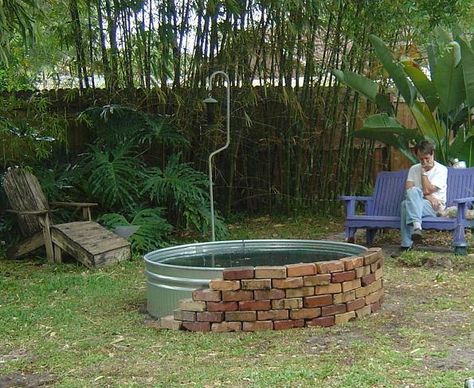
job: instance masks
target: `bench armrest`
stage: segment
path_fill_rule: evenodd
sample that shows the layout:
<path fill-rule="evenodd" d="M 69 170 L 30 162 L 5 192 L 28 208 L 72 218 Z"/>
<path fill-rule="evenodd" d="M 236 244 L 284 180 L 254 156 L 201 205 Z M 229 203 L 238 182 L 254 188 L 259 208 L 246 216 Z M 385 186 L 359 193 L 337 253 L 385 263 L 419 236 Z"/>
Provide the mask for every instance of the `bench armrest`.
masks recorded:
<path fill-rule="evenodd" d="M 474 197 L 464 197 L 466 198 L 461 198 L 453 200 L 453 201 L 457 206 L 457 212 L 456 216 L 457 222 L 459 225 L 463 225 L 466 221 L 466 212 L 468 208 L 468 204 L 469 205 L 474 201 Z"/>
<path fill-rule="evenodd" d="M 369 196 L 340 196 L 339 198 L 344 201 L 345 201 L 346 207 L 346 216 L 350 216 L 355 215 L 356 206 L 357 202 L 363 202 L 364 204 L 364 210 L 366 214 L 370 214 L 373 204 L 373 197 Z"/>
<path fill-rule="evenodd" d="M 453 202 L 457 204 L 470 202 L 474 202 L 474 197 L 464 197 L 466 198 L 462 198 L 453 200 Z"/>
<path fill-rule="evenodd" d="M 95 203 L 90 203 L 70 202 L 51 202 L 50 204 L 51 206 L 60 207 L 74 207 L 78 209 L 82 209 L 82 219 L 87 220 L 91 221 L 91 207 L 97 206 L 99 204 Z"/>
<path fill-rule="evenodd" d="M 342 200 L 346 201 L 349 200 L 364 201 L 368 201 L 373 199 L 373 197 L 371 196 L 340 196 L 339 198 Z"/>
<path fill-rule="evenodd" d="M 51 202 L 50 204 L 51 206 L 62 207 L 91 207 L 98 206 L 98 204 L 96 203 L 90 203 L 70 202 Z"/>
<path fill-rule="evenodd" d="M 20 210 L 6 209 L 6 213 L 7 212 L 19 215 L 43 215 L 48 214 L 48 210 L 44 209 L 45 210 Z"/>

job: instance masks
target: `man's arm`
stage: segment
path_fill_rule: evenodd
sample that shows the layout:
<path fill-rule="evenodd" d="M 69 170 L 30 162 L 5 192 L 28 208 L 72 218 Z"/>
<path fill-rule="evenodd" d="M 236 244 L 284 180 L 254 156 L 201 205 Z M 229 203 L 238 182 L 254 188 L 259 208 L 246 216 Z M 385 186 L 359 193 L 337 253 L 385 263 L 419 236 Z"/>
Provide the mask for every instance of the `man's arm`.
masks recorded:
<path fill-rule="evenodd" d="M 427 172 L 434 168 L 435 161 L 434 160 L 434 155 L 428 155 L 427 160 L 423 160 L 422 159 L 420 172 L 421 176 L 422 190 L 425 197 L 429 196 L 435 192 L 439 190 L 439 188 L 431 183 L 429 179 L 428 180 Z"/>
<path fill-rule="evenodd" d="M 440 206 L 440 201 L 432 195 L 431 194 L 429 195 L 425 195 L 424 198 L 428 200 L 431 204 L 434 210 L 438 210 Z"/>
<path fill-rule="evenodd" d="M 430 195 L 439 190 L 439 188 L 431 183 L 428 178 L 427 175 L 423 175 L 425 174 L 422 168 L 421 178 L 422 186 L 422 190 L 425 197 Z"/>

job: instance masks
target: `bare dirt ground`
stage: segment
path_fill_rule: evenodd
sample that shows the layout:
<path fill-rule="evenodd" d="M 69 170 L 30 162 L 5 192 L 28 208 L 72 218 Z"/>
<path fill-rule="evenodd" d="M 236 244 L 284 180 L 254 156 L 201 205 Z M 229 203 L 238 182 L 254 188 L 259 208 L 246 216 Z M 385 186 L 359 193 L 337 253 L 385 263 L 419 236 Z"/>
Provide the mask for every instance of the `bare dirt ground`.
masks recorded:
<path fill-rule="evenodd" d="M 474 371 L 474 295 L 472 291 L 474 282 L 474 253 L 470 253 L 466 256 L 455 256 L 451 247 L 452 237 L 448 232 L 425 231 L 422 243 L 413 246 L 412 251 L 399 257 L 399 231 L 389 231 L 378 236 L 374 245 L 380 247 L 384 250 L 387 265 L 392 268 L 386 268 L 385 285 L 385 300 L 380 314 L 388 320 L 380 329 L 397 344 L 397 352 L 419 352 L 425 363 L 425 369 L 436 369 L 446 371 L 458 370 Z M 347 335 L 369 341 L 364 331 L 347 330 L 341 327 L 339 339 L 334 331 L 326 337 L 326 343 L 344 343 L 343 339 L 347 339 Z M 413 340 L 405 333 L 420 336 L 426 335 L 426 340 L 431 339 L 424 350 L 413 349 Z M 408 267 L 409 255 L 422 257 L 415 268 Z M 344 241 L 344 233 L 327 236 L 329 240 Z M 365 236 L 363 232 L 356 236 L 356 243 L 365 245 Z M 473 238 L 469 233 L 466 237 L 473 247 Z M 417 280 L 411 277 L 416 270 Z M 429 278 L 434 272 L 434 278 Z M 404 276 L 408 281 L 403 281 Z"/>

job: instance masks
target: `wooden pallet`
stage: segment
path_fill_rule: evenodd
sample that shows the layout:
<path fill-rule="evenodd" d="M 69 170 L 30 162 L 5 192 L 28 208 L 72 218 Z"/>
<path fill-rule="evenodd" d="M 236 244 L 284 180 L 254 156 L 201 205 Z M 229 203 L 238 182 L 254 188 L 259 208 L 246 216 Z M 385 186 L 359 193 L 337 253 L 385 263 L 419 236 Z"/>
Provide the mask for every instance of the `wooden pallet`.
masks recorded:
<path fill-rule="evenodd" d="M 89 268 L 98 267 L 129 259 L 131 255 L 130 244 L 127 240 L 113 233 L 94 221 L 86 221 L 82 222 L 74 222 L 56 225 L 51 226 L 51 235 L 53 243 L 54 255 L 55 262 L 61 262 L 64 251 L 74 257 Z"/>

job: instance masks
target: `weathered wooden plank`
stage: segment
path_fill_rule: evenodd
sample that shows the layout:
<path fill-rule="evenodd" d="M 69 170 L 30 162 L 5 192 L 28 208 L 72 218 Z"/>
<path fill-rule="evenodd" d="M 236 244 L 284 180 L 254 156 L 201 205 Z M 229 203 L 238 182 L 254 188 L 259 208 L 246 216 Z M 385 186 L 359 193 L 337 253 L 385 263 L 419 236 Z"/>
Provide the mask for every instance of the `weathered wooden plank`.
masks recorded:
<path fill-rule="evenodd" d="M 121 261 L 130 259 L 131 256 L 130 247 L 126 247 L 115 249 L 111 251 L 105 252 L 95 255 L 93 259 L 95 267 L 99 267 L 116 263 Z"/>
<path fill-rule="evenodd" d="M 57 263 L 61 263 L 62 261 L 62 250 L 58 244 L 55 244 L 54 247 L 54 261 Z"/>
<path fill-rule="evenodd" d="M 39 248 L 44 245 L 44 237 L 42 232 L 39 232 L 29 237 L 9 248 L 6 253 L 7 254 L 7 258 L 14 259 L 18 258 L 27 254 Z"/>
<path fill-rule="evenodd" d="M 51 230 L 52 238 L 54 245 L 58 245 L 62 251 L 66 252 L 83 264 L 91 269 L 93 266 L 93 256 L 86 250 L 82 249 L 81 245 L 76 242 L 72 240 L 66 235 L 56 228 L 53 227 Z"/>
<path fill-rule="evenodd" d="M 130 243 L 125 239 L 106 229 L 99 224 L 92 222 L 78 222 L 74 223 L 55 225 L 52 227 L 59 230 L 80 245 L 84 249 L 93 255 L 103 252 L 130 245 Z"/>
<path fill-rule="evenodd" d="M 98 206 L 98 204 L 96 203 L 76 202 L 50 202 L 50 206 L 67 207 L 91 207 Z"/>
<path fill-rule="evenodd" d="M 9 170 L 5 176 L 3 184 L 12 210 L 25 211 L 31 211 L 48 209 L 48 204 L 46 198 L 36 177 L 22 168 L 15 168 Z M 42 228 L 37 217 L 28 215 L 19 215 L 18 220 L 19 226 L 22 233 L 26 238 L 42 230 Z"/>
<path fill-rule="evenodd" d="M 97 223 L 91 222 L 78 222 L 74 223 L 55 225 L 51 227 L 53 243 L 59 246 L 64 251 L 75 257 L 86 266 L 91 267 L 119 261 L 130 258 L 130 243 L 126 240 L 109 231 Z M 94 230 L 94 233 L 90 233 L 90 230 Z M 88 230 L 89 234 L 84 233 Z"/>

